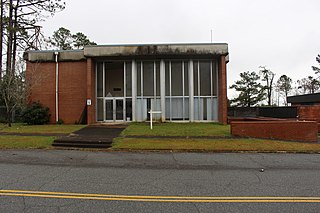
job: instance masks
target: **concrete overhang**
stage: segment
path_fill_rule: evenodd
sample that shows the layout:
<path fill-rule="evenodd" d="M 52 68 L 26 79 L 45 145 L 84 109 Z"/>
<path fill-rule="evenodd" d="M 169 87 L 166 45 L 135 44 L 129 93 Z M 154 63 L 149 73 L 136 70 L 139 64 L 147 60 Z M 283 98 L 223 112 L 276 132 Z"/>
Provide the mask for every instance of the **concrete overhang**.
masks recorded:
<path fill-rule="evenodd" d="M 223 55 L 228 56 L 228 46 L 226 43 L 222 43 L 216 44 L 211 43 L 209 44 L 156 44 L 134 45 L 110 45 L 86 46 L 84 49 L 84 57 L 100 57 L 129 56 L 161 56 L 165 55 L 168 56 L 201 55 L 215 55 L 213 56 Z"/>
<path fill-rule="evenodd" d="M 85 56 L 84 55 L 84 51 L 82 50 L 74 50 L 66 51 L 58 50 L 56 51 L 29 51 L 24 54 L 24 59 L 30 62 L 54 62 L 55 60 L 55 52 L 58 52 L 58 60 L 61 61 L 75 61 L 86 60 Z"/>

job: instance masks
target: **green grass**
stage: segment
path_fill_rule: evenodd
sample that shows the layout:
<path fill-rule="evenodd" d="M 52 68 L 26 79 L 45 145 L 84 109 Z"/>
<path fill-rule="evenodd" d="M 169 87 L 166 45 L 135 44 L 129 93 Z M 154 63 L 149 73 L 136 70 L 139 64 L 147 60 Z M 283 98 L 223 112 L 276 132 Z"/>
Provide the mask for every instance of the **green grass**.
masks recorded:
<path fill-rule="evenodd" d="M 115 138 L 112 148 L 118 150 L 124 149 L 125 150 L 191 150 L 206 151 L 227 152 L 250 151 L 273 152 L 281 151 L 296 152 L 320 152 L 320 144 L 303 143 L 295 142 L 288 142 L 272 140 L 256 139 L 152 139 L 130 138 Z"/>
<path fill-rule="evenodd" d="M 0 149 L 41 149 L 50 148 L 52 143 L 55 138 L 53 137 L 33 136 L 0 136 Z"/>
<path fill-rule="evenodd" d="M 121 134 L 121 136 L 219 136 L 221 137 L 230 136 L 230 125 L 224 125 L 213 123 L 158 123 L 154 124 L 152 131 L 149 123 L 131 123 Z"/>
<path fill-rule="evenodd" d="M 78 130 L 86 126 L 87 125 L 29 125 L 18 123 L 14 123 L 13 122 L 12 127 L 8 127 L 8 126 L 4 124 L 0 124 L 0 132 L 20 133 L 65 133 L 67 134 Z"/>

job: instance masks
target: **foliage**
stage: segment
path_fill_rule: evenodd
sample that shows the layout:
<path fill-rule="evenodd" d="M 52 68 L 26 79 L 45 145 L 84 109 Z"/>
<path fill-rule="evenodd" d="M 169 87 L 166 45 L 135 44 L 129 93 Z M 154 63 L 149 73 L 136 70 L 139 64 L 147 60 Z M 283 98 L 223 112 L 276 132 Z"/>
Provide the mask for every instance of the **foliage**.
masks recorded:
<path fill-rule="evenodd" d="M 241 80 L 236 81 L 235 84 L 231 85 L 229 89 L 235 89 L 239 94 L 237 98 L 231 100 L 231 103 L 237 106 L 246 107 L 250 107 L 256 105 L 260 102 L 264 100 L 265 96 L 265 88 L 262 84 L 258 82 L 260 80 L 260 76 L 255 73 L 256 72 L 251 72 L 247 71 L 247 72 L 240 73 Z"/>
<path fill-rule="evenodd" d="M 60 125 L 64 124 L 63 118 L 62 120 L 61 118 L 57 120 L 59 121 L 56 122 L 56 124 Z"/>
<path fill-rule="evenodd" d="M 312 66 L 312 68 L 315 73 L 316 74 L 320 75 L 320 68 L 318 67 Z M 320 65 L 320 56 L 319 54 L 316 58 L 316 60 Z"/>
<path fill-rule="evenodd" d="M 4 104 L 6 108 L 6 122 L 7 122 L 9 126 L 11 126 L 12 118 L 12 114 L 18 107 L 22 108 L 24 106 L 25 102 L 25 91 L 24 76 L 21 74 L 17 75 L 13 73 L 7 73 L 9 74 L 5 74 L 0 82 L 1 99 Z"/>
<path fill-rule="evenodd" d="M 266 83 L 265 89 L 266 89 L 267 100 L 268 106 L 271 106 L 272 104 L 272 97 L 271 99 L 273 88 L 273 83 L 275 75 L 271 70 L 265 68 L 267 67 L 264 66 L 260 66 L 260 73 L 262 76 L 262 81 L 265 81 Z"/>
<path fill-rule="evenodd" d="M 278 80 L 277 83 L 277 87 L 279 91 L 283 96 L 284 94 L 285 100 L 285 105 L 287 105 L 287 98 L 289 93 L 292 89 L 292 79 L 286 75 L 282 75 Z"/>
<path fill-rule="evenodd" d="M 309 93 L 310 94 L 314 93 L 318 90 L 320 89 L 320 81 L 316 79 L 312 76 L 308 76 L 307 78 L 302 78 L 302 79 L 297 81 L 298 85 L 299 85 L 298 89 L 302 89 L 302 93 L 305 94 Z"/>
<path fill-rule="evenodd" d="M 89 40 L 87 36 L 80 32 L 78 32 L 75 34 L 71 34 L 70 30 L 63 27 L 60 27 L 58 30 L 54 31 L 53 36 L 49 38 L 48 42 L 55 47 L 56 47 L 63 50 L 80 49 L 87 45 L 96 45 L 96 43 Z"/>
<path fill-rule="evenodd" d="M 22 114 L 23 122 L 27 123 L 29 125 L 36 125 L 45 124 L 49 122 L 49 117 L 50 119 L 49 112 L 49 108 L 44 106 L 38 102 L 34 102 L 23 111 Z"/>

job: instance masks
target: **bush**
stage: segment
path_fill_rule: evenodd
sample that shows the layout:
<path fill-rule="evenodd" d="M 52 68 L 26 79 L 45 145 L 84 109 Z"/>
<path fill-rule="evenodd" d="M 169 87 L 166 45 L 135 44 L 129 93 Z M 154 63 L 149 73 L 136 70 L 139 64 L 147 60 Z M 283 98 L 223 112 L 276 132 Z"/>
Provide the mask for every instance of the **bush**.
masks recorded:
<path fill-rule="evenodd" d="M 44 106 L 38 102 L 33 102 L 32 104 L 25 109 L 22 113 L 22 121 L 28 124 L 29 125 L 36 125 L 45 124 L 49 122 L 50 117 L 49 112 L 49 108 Z"/>

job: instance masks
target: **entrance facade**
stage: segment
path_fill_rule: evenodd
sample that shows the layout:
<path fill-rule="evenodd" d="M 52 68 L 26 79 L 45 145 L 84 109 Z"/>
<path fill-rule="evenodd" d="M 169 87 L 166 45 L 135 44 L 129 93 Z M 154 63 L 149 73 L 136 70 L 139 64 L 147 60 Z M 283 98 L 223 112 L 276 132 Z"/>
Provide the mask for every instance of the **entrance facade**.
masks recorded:
<path fill-rule="evenodd" d="M 135 60 L 97 61 L 95 65 L 96 67 L 96 88 L 97 100 L 96 117 L 98 122 L 145 121 L 150 119 L 149 110 L 162 112 L 153 116 L 155 120 L 170 121 L 203 121 L 218 122 L 218 62 L 215 60 L 203 59 L 199 60 L 185 59 L 178 60 L 176 59 L 167 60 Z"/>
<path fill-rule="evenodd" d="M 117 122 L 146 121 L 150 120 L 149 110 L 161 112 L 153 115 L 154 119 L 164 121 L 216 122 L 227 123 L 227 79 L 228 47 L 227 43 L 213 44 L 194 43 L 196 44 L 159 44 L 103 45 L 86 46 L 81 50 L 28 51 L 24 55 L 26 62 L 26 79 L 33 85 L 28 98 L 29 103 L 38 102 L 49 108 L 50 123 L 55 123 L 61 119 L 67 124 L 82 123 L 92 124 L 98 122 Z"/>

